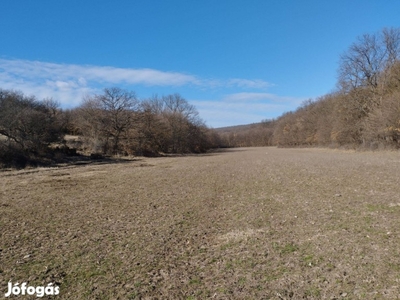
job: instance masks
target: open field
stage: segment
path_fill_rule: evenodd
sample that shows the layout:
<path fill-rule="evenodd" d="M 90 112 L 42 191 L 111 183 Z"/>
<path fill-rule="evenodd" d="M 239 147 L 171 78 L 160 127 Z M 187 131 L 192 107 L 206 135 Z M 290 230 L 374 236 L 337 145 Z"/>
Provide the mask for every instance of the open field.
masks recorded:
<path fill-rule="evenodd" d="M 4 297 L 8 282 L 27 282 L 34 286 L 55 282 L 60 288 L 60 294 L 53 299 L 400 299 L 400 152 L 360 152 L 314 149 L 241 148 L 199 156 L 146 158 L 116 163 L 97 163 L 59 168 L 0 172 L 0 292 Z"/>

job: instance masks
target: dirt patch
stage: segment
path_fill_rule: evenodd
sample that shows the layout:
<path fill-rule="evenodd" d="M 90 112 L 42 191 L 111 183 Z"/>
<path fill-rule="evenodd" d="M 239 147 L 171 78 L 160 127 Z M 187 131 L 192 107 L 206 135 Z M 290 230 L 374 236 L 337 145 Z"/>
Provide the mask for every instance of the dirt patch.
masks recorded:
<path fill-rule="evenodd" d="M 0 292 L 6 293 L 8 282 L 27 282 L 31 285 L 43 285 L 52 282 L 60 286 L 59 299 L 396 299 L 400 293 L 400 238 L 400 176 L 398 170 L 399 152 L 356 152 L 332 150 L 310 149 L 243 148 L 199 156 L 164 157 L 114 163 L 76 165 L 57 168 L 0 172 Z"/>

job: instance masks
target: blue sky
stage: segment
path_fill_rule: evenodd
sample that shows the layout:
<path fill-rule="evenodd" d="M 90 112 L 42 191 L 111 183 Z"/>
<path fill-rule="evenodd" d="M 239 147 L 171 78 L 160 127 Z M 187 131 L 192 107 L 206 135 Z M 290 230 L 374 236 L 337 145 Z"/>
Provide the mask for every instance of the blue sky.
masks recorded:
<path fill-rule="evenodd" d="M 216 127 L 257 122 L 263 119 L 277 117 L 287 111 L 294 110 L 304 100 L 327 94 L 335 88 L 339 56 L 363 33 L 375 33 L 385 27 L 400 27 L 400 0 L 242 0 L 107 0 L 66 1 L 58 0 L 1 0 L 0 5 L 0 88 L 18 90 L 41 99 L 50 97 L 60 102 L 63 108 L 77 107 L 85 94 L 100 93 L 103 88 L 116 86 L 133 91 L 142 99 L 158 94 L 179 93 L 197 108 L 207 125 Z"/>

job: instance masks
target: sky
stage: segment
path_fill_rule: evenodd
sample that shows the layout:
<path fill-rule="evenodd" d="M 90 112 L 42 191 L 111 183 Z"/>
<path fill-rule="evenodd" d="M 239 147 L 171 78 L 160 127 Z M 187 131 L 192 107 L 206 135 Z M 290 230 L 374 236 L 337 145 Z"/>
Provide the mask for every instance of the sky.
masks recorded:
<path fill-rule="evenodd" d="M 59 102 L 62 108 L 78 107 L 83 97 L 101 93 L 104 88 L 118 87 L 135 92 L 139 99 L 178 93 L 196 107 L 205 123 L 212 128 L 258 122 L 265 119 L 277 118 L 285 112 L 295 110 L 304 100 L 315 99 L 335 90 L 340 56 L 362 34 L 379 32 L 385 27 L 400 27 L 400 1 L 395 0 L 153 0 L 0 0 L 0 88 L 20 91 L 27 95 L 33 95 L 40 99 L 51 98 Z"/>

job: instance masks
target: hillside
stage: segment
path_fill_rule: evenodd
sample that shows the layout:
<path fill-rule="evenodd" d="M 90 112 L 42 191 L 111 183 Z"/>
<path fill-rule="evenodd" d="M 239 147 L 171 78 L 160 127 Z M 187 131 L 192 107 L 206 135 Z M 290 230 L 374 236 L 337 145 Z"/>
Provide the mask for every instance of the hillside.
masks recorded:
<path fill-rule="evenodd" d="M 334 92 L 322 96 L 316 99 L 306 101 L 294 111 L 286 113 L 275 120 L 266 123 L 229 127 L 218 130 L 227 146 L 256 146 L 275 145 L 283 147 L 313 146 L 358 148 L 371 149 L 400 149 L 400 28 L 384 28 L 380 33 L 361 35 L 340 57 L 337 87 Z"/>

